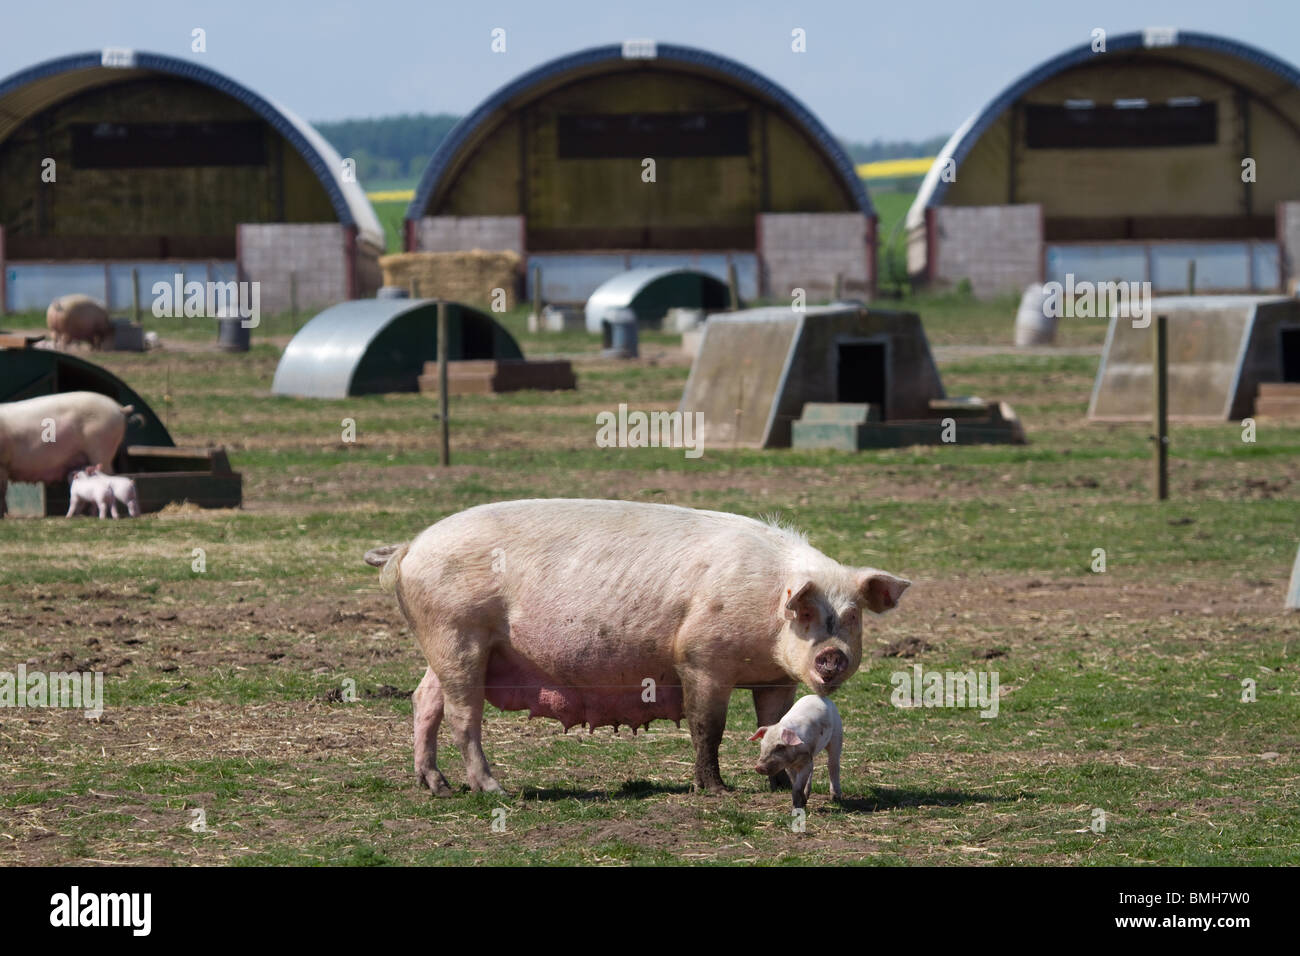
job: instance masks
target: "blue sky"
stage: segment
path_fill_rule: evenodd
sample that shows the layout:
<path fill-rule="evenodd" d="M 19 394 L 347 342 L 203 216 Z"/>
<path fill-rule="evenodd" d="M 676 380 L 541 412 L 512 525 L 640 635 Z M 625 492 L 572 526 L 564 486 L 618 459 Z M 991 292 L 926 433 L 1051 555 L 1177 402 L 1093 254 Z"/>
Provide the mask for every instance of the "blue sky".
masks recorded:
<path fill-rule="evenodd" d="M 201 60 L 314 121 L 415 112 L 465 113 L 499 85 L 539 63 L 583 47 L 642 37 L 703 47 L 738 60 L 773 78 L 809 106 L 837 136 L 855 140 L 921 138 L 950 131 L 1015 77 L 1064 48 L 1086 42 L 1095 26 L 1119 33 L 1148 26 L 1169 26 L 1222 34 L 1255 45 L 1293 64 L 1300 63 L 1300 3 L 1295 0 L 1213 0 L 1068 2 L 991 0 L 890 0 L 886 2 L 646 0 L 640 3 L 576 0 L 449 3 L 409 0 L 367 2 L 179 2 L 175 0 L 80 0 L 73 2 L 6 4 L 4 29 L 0 31 L 0 76 L 53 56 L 109 46 L 126 46 Z M 506 54 L 490 52 L 491 29 L 506 29 Z M 806 30 L 808 53 L 791 52 L 791 29 Z M 207 53 L 191 53 L 191 30 L 206 30 Z"/>

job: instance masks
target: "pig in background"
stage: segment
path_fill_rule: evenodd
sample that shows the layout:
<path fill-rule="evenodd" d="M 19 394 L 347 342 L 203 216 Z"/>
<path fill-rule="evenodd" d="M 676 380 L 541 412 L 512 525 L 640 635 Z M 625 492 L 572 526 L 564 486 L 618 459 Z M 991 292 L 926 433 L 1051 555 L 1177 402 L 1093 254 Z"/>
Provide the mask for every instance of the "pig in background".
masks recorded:
<path fill-rule="evenodd" d="M 112 462 L 125 435 L 127 421 L 133 410 L 132 406 L 121 406 L 111 398 L 94 392 L 66 392 L 14 402 L 0 403 L 0 518 L 6 513 L 5 494 L 9 480 L 29 482 L 63 482 L 71 471 L 93 464 L 111 472 Z"/>
<path fill-rule="evenodd" d="M 841 800 L 840 770 L 843 736 L 841 719 L 835 704 L 827 698 L 807 694 L 799 700 L 775 725 L 759 727 L 749 741 L 761 740 L 759 757 L 754 770 L 770 777 L 784 771 L 791 779 L 794 808 L 804 808 L 810 795 L 815 757 L 826 749 L 832 796 L 835 801 Z"/>
<path fill-rule="evenodd" d="M 51 333 L 56 348 L 65 348 L 75 342 L 88 342 L 94 350 L 99 350 L 105 340 L 112 340 L 114 332 L 108 313 L 100 303 L 86 295 L 74 294 L 63 296 L 52 301 L 47 310 L 47 327 Z"/>
<path fill-rule="evenodd" d="M 131 517 L 138 517 L 140 513 L 137 490 L 134 481 L 128 477 L 105 474 L 96 464 L 73 472 L 69 476 L 69 492 L 70 504 L 66 517 L 71 517 L 83 510 L 96 509 L 100 518 L 104 520 L 110 513 L 113 520 L 120 517 L 118 506 L 123 505 Z"/>
<path fill-rule="evenodd" d="M 759 725 L 773 725 L 790 709 L 800 680 L 822 696 L 833 691 L 860 666 L 864 613 L 880 614 L 896 606 L 910 582 L 874 568 L 844 566 L 816 550 L 797 532 L 737 515 L 638 502 L 541 498 L 482 505 L 445 518 L 408 543 L 368 551 L 366 563 L 384 568 L 380 584 L 393 591 L 422 648 L 429 668 L 414 695 L 415 772 L 437 794 L 451 791 L 437 764 L 437 733 L 445 716 L 463 758 L 472 791 L 500 791 L 482 749 L 481 722 L 485 699 L 498 708 L 558 719 L 565 726 L 648 726 L 653 719 L 687 720 L 695 752 L 695 786 L 702 790 L 724 790 L 717 758 L 732 690 L 751 690 Z"/>

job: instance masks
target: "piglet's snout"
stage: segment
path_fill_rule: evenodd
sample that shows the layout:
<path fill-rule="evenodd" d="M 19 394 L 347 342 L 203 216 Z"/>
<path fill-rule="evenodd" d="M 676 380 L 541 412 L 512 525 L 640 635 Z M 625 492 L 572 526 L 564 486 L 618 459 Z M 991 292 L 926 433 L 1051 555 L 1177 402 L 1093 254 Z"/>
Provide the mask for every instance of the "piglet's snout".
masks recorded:
<path fill-rule="evenodd" d="M 826 648 L 819 652 L 814 659 L 814 667 L 818 677 L 824 682 L 830 683 L 840 678 L 849 667 L 849 658 L 841 651 L 834 648 Z"/>

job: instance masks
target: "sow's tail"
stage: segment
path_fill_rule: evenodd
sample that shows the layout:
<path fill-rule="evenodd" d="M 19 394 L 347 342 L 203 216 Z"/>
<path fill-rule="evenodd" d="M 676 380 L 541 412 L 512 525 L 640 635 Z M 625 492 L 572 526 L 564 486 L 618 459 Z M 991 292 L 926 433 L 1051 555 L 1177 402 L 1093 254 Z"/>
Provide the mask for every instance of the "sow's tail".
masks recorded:
<path fill-rule="evenodd" d="M 140 426 L 144 425 L 146 421 L 144 415 L 138 412 L 135 412 L 133 404 L 120 406 L 120 410 L 125 417 L 128 423 Z"/>
<path fill-rule="evenodd" d="M 409 548 L 409 542 L 404 544 L 384 546 L 367 551 L 364 558 L 367 564 L 376 567 L 381 567 L 380 583 L 381 589 L 387 592 L 395 591 L 401 562 Z"/>

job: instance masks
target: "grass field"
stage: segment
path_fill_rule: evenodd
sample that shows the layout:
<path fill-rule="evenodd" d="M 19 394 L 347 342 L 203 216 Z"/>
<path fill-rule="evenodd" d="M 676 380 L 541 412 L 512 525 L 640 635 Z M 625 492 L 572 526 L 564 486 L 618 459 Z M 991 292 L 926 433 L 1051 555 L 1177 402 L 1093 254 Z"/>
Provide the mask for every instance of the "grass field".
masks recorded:
<path fill-rule="evenodd" d="M 1014 303 L 977 304 L 956 296 L 902 301 L 924 314 L 949 393 L 1006 399 L 1023 417 L 1030 445 L 915 448 L 856 454 L 711 448 L 697 461 L 673 451 L 597 449 L 594 414 L 624 401 L 645 409 L 674 407 L 689 370 L 666 336 L 647 335 L 639 362 L 604 362 L 586 336 L 529 337 L 520 312 L 506 317 L 530 354 L 573 353 L 580 390 L 453 400 L 453 468 L 439 469 L 431 401 L 412 395 L 311 402 L 268 395 L 288 321 L 269 319 L 246 356 L 210 351 L 211 326 L 155 324 L 173 351 L 95 356 L 163 412 L 179 444 L 224 443 L 245 480 L 244 510 L 203 512 L 184 506 L 135 521 L 0 521 L 0 669 L 106 671 L 104 717 L 38 709 L 0 711 L 0 863 L 629 863 L 1276 864 L 1300 860 L 1300 690 L 1295 681 L 1296 620 L 1280 609 L 1297 542 L 1299 428 L 1260 422 L 1257 443 L 1243 443 L 1239 425 L 1173 426 L 1170 502 L 1150 501 L 1148 427 L 1085 424 L 1101 324 L 1066 324 L 1064 351 L 1003 355 L 966 347 L 1007 342 Z M 660 721 L 646 734 L 587 733 L 488 709 L 484 748 L 509 796 L 432 797 L 414 786 L 409 695 L 424 670 L 411 634 L 361 555 L 368 547 L 407 539 L 438 518 L 476 503 L 525 496 L 616 497 L 783 516 L 835 559 L 884 567 L 916 582 L 897 612 L 869 623 L 863 667 L 836 696 L 847 729 L 843 803 L 830 802 L 824 766 L 816 773 L 805 833 L 792 833 L 789 794 L 771 793 L 751 768 L 753 715 L 747 694 L 734 695 L 721 761 L 730 794 L 690 793 L 692 751 L 687 730 Z M 917 664 L 928 670 L 996 670 L 1002 691 L 996 719 L 969 709 L 892 707 L 890 675 Z M 465 776 L 444 729 L 440 762 L 456 788 Z M 356 420 L 357 442 L 341 442 L 342 419 Z M 1106 572 L 1092 571 L 1094 548 L 1106 549 Z M 1257 701 L 1242 702 L 1243 680 L 1255 680 Z M 356 682 L 357 702 L 337 700 L 347 681 Z M 205 549 L 206 571 L 192 570 L 194 548 Z"/>

